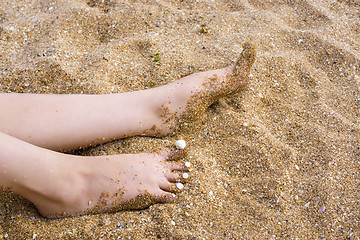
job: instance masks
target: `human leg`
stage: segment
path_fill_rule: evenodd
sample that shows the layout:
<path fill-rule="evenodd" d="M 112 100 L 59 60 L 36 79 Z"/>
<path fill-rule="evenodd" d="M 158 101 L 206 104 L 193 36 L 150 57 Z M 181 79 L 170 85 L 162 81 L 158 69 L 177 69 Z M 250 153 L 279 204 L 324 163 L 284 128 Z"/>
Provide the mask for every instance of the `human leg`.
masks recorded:
<path fill-rule="evenodd" d="M 112 140 L 136 135 L 161 136 L 171 133 L 178 124 L 180 119 L 185 116 L 201 114 L 204 109 L 220 97 L 238 90 L 242 86 L 246 84 L 249 71 L 255 59 L 255 50 L 251 44 L 245 44 L 243 52 L 235 65 L 225 68 L 191 75 L 169 84 L 148 90 L 108 95 L 46 95 L 24 94 L 0 94 L 0 131 L 30 143 L 53 150 L 67 150 L 89 145 L 102 143 Z"/>

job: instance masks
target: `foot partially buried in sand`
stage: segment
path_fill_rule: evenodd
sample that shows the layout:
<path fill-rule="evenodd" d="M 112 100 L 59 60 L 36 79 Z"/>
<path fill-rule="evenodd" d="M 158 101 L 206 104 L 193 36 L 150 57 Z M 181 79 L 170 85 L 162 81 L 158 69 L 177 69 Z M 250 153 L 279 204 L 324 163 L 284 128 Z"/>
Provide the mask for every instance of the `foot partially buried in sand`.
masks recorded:
<path fill-rule="evenodd" d="M 149 129 L 145 130 L 142 135 L 153 136 L 164 136 L 174 131 L 181 121 L 190 121 L 202 115 L 206 108 L 220 98 L 227 95 L 235 93 L 248 83 L 248 77 L 251 68 L 255 61 L 256 55 L 255 47 L 249 41 L 243 45 L 243 50 L 240 57 L 234 65 L 225 68 L 198 73 L 190 75 L 172 83 L 156 88 L 150 90 L 153 97 L 154 104 L 158 107 L 157 111 L 159 118 L 153 122 L 153 126 Z"/>
<path fill-rule="evenodd" d="M 45 140 L 41 140 L 49 136 L 40 131 L 36 132 L 38 138 L 46 145 L 39 144 L 35 137 L 26 142 L 18 139 L 24 139 L 20 133 L 12 132 L 8 135 L 0 133 L 0 155 L 0 167 L 4 174 L 0 176 L 0 184 L 33 202 L 44 217 L 58 217 L 75 216 L 84 214 L 108 212 L 127 209 L 140 209 L 159 202 L 173 201 L 176 183 L 183 182 L 183 173 L 189 169 L 183 164 L 171 162 L 183 156 L 181 151 L 164 151 L 157 153 L 127 154 L 106 156 L 86 157 L 69 155 L 51 151 L 45 148 L 56 150 L 56 146 L 64 146 L 73 135 L 80 140 L 74 141 L 70 147 L 75 147 L 82 144 L 80 135 L 87 139 L 97 138 L 98 131 L 105 136 L 106 130 L 102 132 L 98 129 L 90 136 L 91 128 L 82 128 L 74 134 L 72 128 L 67 128 L 59 135 L 55 135 Z M 138 135 L 155 136 L 163 136 L 173 132 L 180 122 L 187 121 L 203 113 L 208 106 L 224 95 L 235 93 L 248 82 L 248 75 L 255 60 L 255 50 L 252 44 L 246 43 L 239 59 L 235 65 L 221 69 L 198 73 L 191 75 L 169 84 L 148 90 L 131 93 L 126 95 L 116 94 L 104 96 L 83 98 L 79 96 L 72 96 L 64 98 L 54 98 L 50 96 L 52 103 L 50 107 L 58 104 L 58 101 L 72 103 L 71 99 L 76 99 L 76 103 L 84 101 L 84 109 L 88 107 L 87 101 L 105 101 L 105 106 L 119 98 L 131 102 L 130 100 L 142 99 L 142 104 L 132 106 L 132 111 L 125 107 L 122 112 L 129 115 L 128 119 L 123 120 L 121 128 L 113 138 Z M 112 119 L 106 119 L 107 115 L 101 113 L 92 116 L 96 124 L 100 128 L 115 128 L 120 125 Z M 71 117 L 71 124 L 77 128 L 85 123 L 77 124 L 78 118 Z M 41 131 L 49 121 L 53 134 L 52 115 L 45 115 L 50 118 L 41 127 Z M 64 110 L 64 119 L 69 119 L 69 115 L 78 113 L 68 112 Z M 107 121 L 111 124 L 98 124 L 98 117 L 102 122 Z M 38 103 L 36 97 L 30 95 L 31 101 Z M 60 121 L 57 126 L 69 127 Z M 142 120 L 133 124 L 133 118 Z M 139 109 L 146 102 L 145 110 Z M 63 133 L 69 131 L 69 136 Z M 18 98 L 18 95 L 10 97 Z M 57 138 L 61 140 L 51 141 Z M 84 145 L 90 141 L 86 140 Z M 131 131 L 126 130 L 131 127 Z"/>

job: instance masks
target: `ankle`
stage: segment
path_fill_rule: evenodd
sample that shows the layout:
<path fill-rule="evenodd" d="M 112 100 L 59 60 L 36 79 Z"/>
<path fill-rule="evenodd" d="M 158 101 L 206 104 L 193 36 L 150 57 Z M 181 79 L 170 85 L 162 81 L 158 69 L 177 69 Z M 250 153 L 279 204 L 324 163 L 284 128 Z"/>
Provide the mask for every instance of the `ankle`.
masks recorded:
<path fill-rule="evenodd" d="M 86 176 L 90 173 L 90 169 L 87 164 L 81 164 L 83 161 L 82 157 L 66 155 L 62 155 L 60 160 L 57 156 L 53 159 L 48 159 L 48 162 L 44 164 L 44 168 L 36 170 L 36 176 L 33 176 L 32 181 L 31 181 L 29 176 L 27 181 L 21 182 L 20 181 L 14 192 L 26 198 L 35 204 L 42 216 L 49 217 L 61 217 L 61 213 L 73 212 L 77 209 L 82 209 L 84 204 L 81 202 L 82 196 L 86 195 L 89 189 L 88 188 L 86 180 Z"/>

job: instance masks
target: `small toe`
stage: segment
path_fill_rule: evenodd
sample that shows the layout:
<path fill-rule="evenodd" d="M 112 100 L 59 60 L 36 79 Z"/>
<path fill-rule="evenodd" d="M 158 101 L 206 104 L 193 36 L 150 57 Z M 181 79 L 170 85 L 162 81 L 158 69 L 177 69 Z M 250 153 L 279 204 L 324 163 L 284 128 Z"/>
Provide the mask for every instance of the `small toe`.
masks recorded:
<path fill-rule="evenodd" d="M 182 163 L 183 164 L 179 164 L 171 162 L 168 162 L 166 163 L 168 168 L 172 171 L 189 171 L 189 168 Z"/>
<path fill-rule="evenodd" d="M 172 172 L 170 173 L 165 174 L 166 177 L 168 181 L 173 183 L 180 182 L 184 179 L 182 178 L 180 173 L 179 173 Z"/>
<path fill-rule="evenodd" d="M 175 197 L 176 197 L 175 194 L 174 194 L 170 192 L 164 191 L 160 189 L 159 189 L 158 193 L 154 193 L 156 194 L 153 196 L 156 202 L 161 203 L 168 203 L 174 201 Z"/>
<path fill-rule="evenodd" d="M 176 191 L 176 187 L 175 184 L 171 183 L 167 181 L 163 181 L 159 184 L 159 188 L 163 191 L 172 193 Z"/>

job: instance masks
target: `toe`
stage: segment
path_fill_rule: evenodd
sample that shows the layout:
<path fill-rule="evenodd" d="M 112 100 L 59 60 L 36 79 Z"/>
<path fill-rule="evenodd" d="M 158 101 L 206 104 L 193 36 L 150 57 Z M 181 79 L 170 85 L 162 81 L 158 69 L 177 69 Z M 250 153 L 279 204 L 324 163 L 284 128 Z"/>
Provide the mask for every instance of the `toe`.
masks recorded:
<path fill-rule="evenodd" d="M 173 183 L 180 182 L 184 179 L 182 178 L 180 173 L 176 173 L 173 172 L 165 174 L 166 178 L 168 181 Z"/>
<path fill-rule="evenodd" d="M 163 181 L 159 184 L 159 188 L 163 191 L 167 192 L 171 192 L 172 193 L 176 191 L 176 187 L 175 184 L 173 184 L 168 181 Z"/>
<path fill-rule="evenodd" d="M 155 201 L 161 203 L 166 203 L 174 201 L 175 197 L 176 197 L 175 194 L 174 194 L 170 192 L 164 191 L 160 189 L 159 190 L 154 196 L 153 195 Z"/>
<path fill-rule="evenodd" d="M 250 67 L 254 64 L 256 57 L 256 50 L 255 46 L 252 42 L 248 41 L 246 42 L 245 42 L 243 46 L 243 50 L 241 54 L 244 58 L 248 60 L 248 66 Z"/>
<path fill-rule="evenodd" d="M 256 58 L 256 53 L 255 46 L 250 42 L 246 42 L 243 46 L 243 50 L 238 60 L 235 65 L 235 74 L 240 75 L 247 75 L 250 71 L 250 69 L 254 63 Z"/>
<path fill-rule="evenodd" d="M 159 185 L 159 188 L 164 191 L 174 193 L 181 191 L 184 187 L 183 183 L 180 182 L 172 183 L 167 180 L 163 180 Z"/>
<path fill-rule="evenodd" d="M 173 147 L 173 148 L 165 150 L 160 151 L 159 155 L 170 161 L 176 161 L 180 159 L 185 157 L 187 154 L 187 150 L 183 149 L 179 149 L 175 147 Z"/>
<path fill-rule="evenodd" d="M 171 162 L 168 162 L 166 163 L 169 170 L 172 171 L 189 171 L 189 169 L 186 165 L 185 167 L 185 164 L 179 164 Z"/>
<path fill-rule="evenodd" d="M 179 149 L 175 147 L 173 148 L 169 151 L 168 160 L 172 161 L 176 161 L 182 158 L 186 157 L 186 156 L 188 152 L 187 150 L 183 149 Z"/>

